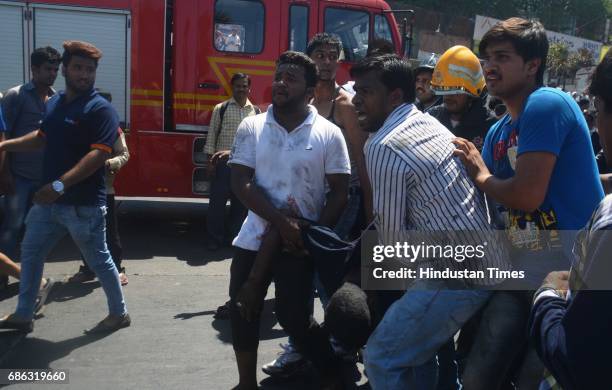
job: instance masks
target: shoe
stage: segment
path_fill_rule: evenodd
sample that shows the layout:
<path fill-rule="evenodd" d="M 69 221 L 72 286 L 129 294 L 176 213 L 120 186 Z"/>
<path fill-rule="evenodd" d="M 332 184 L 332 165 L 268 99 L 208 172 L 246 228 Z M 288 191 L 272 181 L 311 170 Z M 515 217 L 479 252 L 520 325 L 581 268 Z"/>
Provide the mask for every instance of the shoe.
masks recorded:
<path fill-rule="evenodd" d="M 283 351 L 279 353 L 278 358 L 271 362 L 262 366 L 262 371 L 272 377 L 287 379 L 300 375 L 306 374 L 311 368 L 309 361 L 302 356 L 291 344 L 279 344 Z"/>
<path fill-rule="evenodd" d="M 15 314 L 10 314 L 0 319 L 0 329 L 9 329 L 21 331 L 27 333 L 31 333 L 33 330 L 33 320 L 21 320 L 16 317 Z"/>
<path fill-rule="evenodd" d="M 114 315 L 110 315 L 96 325 L 92 328 L 84 331 L 85 334 L 95 334 L 110 333 L 118 330 L 122 328 L 129 327 L 131 324 L 131 319 L 128 313 L 120 316 Z"/>
<path fill-rule="evenodd" d="M 214 319 L 223 320 L 229 320 L 230 318 L 230 301 L 228 300 L 225 304 L 218 307 L 214 315 L 213 316 Z"/>
<path fill-rule="evenodd" d="M 79 271 L 67 280 L 71 283 L 81 283 L 89 281 L 94 280 L 96 276 L 95 273 L 84 266 L 80 266 Z"/>
<path fill-rule="evenodd" d="M 125 267 L 121 267 L 119 271 L 119 278 L 121 286 L 124 286 L 128 284 L 128 280 L 126 272 Z"/>
<path fill-rule="evenodd" d="M 46 303 L 48 297 L 55 283 L 55 281 L 51 278 L 42 278 L 41 286 L 36 298 L 35 303 L 34 310 L 34 314 L 40 314 L 43 308 Z"/>

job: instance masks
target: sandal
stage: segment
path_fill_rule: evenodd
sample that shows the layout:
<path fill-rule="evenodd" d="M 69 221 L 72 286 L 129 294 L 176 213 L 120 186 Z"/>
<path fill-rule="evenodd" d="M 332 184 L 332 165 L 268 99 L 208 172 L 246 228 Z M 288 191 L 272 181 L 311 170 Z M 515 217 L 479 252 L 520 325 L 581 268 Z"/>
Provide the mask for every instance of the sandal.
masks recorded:
<path fill-rule="evenodd" d="M 226 320 L 230 319 L 230 301 L 228 301 L 223 305 L 218 307 L 216 311 L 213 316 L 214 319 L 222 320 Z"/>
<path fill-rule="evenodd" d="M 93 280 L 96 278 L 96 274 L 84 266 L 80 266 L 79 271 L 73 275 L 73 276 L 68 279 L 68 282 L 73 283 L 81 283 Z"/>
<path fill-rule="evenodd" d="M 51 278 L 43 278 L 42 280 L 40 289 L 36 297 L 34 308 L 34 314 L 40 314 L 46 302 L 50 292 L 56 282 Z"/>
<path fill-rule="evenodd" d="M 0 329 L 10 329 L 20 331 L 27 333 L 31 333 L 33 330 L 33 320 L 26 321 L 18 320 L 15 314 L 10 314 L 0 319 Z"/>

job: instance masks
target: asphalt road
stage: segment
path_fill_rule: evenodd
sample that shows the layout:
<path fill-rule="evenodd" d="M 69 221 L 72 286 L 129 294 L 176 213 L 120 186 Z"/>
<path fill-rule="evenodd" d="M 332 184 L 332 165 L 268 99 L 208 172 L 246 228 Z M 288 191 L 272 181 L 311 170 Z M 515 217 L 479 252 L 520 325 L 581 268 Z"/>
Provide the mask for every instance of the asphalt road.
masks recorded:
<path fill-rule="evenodd" d="M 212 253 L 206 250 L 204 241 L 206 204 L 123 201 L 119 207 L 119 223 L 129 281 L 124 291 L 133 326 L 103 337 L 85 336 L 83 330 L 92 326 L 107 314 L 105 297 L 97 281 L 76 285 L 65 282 L 79 267 L 79 252 L 69 238 L 64 239 L 52 253 L 45 266 L 45 275 L 63 282 L 54 287 L 42 317 L 36 320 L 34 332 L 26 336 L 8 331 L 0 332 L 0 369 L 68 369 L 70 384 L 18 384 L 7 387 L 17 389 L 229 389 L 238 383 L 228 321 L 213 320 L 214 309 L 227 300 L 231 248 Z M 259 364 L 273 360 L 279 350 L 278 343 L 286 343 L 286 336 L 275 320 L 270 290 L 267 297 L 261 330 Z M 316 389 L 316 379 L 303 379 L 282 383 L 274 381 L 259 370 L 258 376 L 264 389 Z M 14 310 L 18 285 L 13 279 L 9 290 L 0 296 L 0 313 L 5 314 Z M 315 316 L 320 319 L 323 313 L 317 300 Z"/>

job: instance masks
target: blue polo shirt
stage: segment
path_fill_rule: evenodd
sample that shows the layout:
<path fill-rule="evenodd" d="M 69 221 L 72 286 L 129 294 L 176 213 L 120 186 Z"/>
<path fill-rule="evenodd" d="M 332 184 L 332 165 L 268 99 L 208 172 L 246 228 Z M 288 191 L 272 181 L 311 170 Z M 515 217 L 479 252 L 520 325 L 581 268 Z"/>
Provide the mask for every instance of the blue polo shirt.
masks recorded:
<path fill-rule="evenodd" d="M 51 98 L 48 102 L 45 117 L 41 126 L 41 130 L 46 139 L 42 183 L 49 183 L 56 180 L 72 168 L 86 155 L 93 149 L 98 149 L 110 153 L 118 135 L 119 121 L 117 113 L 110 103 L 93 90 L 68 103 L 65 102 L 65 93 L 61 92 Z M 92 175 L 68 189 L 56 202 L 61 204 L 91 206 L 102 206 L 106 204 L 106 197 L 104 181 L 104 165 Z"/>

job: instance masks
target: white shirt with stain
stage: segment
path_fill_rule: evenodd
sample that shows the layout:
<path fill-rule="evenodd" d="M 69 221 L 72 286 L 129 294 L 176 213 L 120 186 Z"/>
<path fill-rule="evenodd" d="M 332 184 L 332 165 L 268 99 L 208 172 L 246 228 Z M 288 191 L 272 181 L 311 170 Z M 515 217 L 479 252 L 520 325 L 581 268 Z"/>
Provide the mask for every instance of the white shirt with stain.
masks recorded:
<path fill-rule="evenodd" d="M 243 165 L 254 169 L 254 180 L 276 208 L 290 210 L 297 216 L 317 221 L 325 204 L 326 182 L 325 174 L 350 174 L 350 163 L 346 144 L 341 131 L 338 127 L 319 115 L 315 107 L 308 105 L 310 112 L 305 121 L 289 133 L 275 120 L 272 105 L 265 113 L 245 118 L 238 127 L 230 158 L 229 164 Z M 250 210 L 237 236 L 232 245 L 248 250 L 258 251 L 269 223 Z"/>

